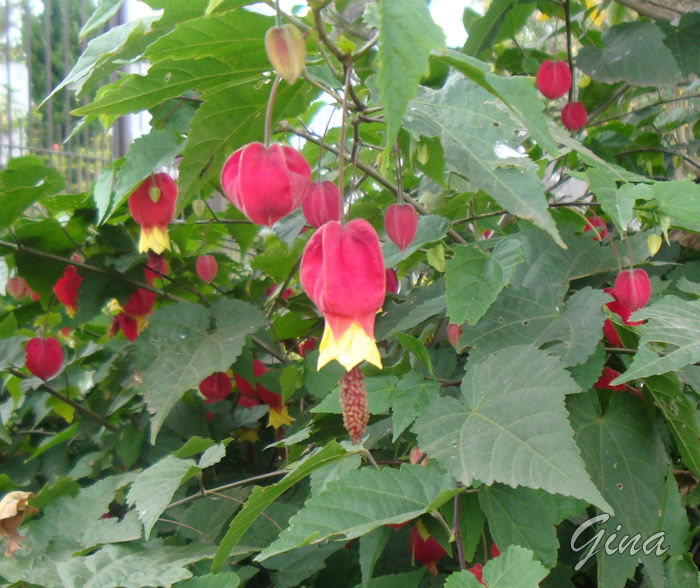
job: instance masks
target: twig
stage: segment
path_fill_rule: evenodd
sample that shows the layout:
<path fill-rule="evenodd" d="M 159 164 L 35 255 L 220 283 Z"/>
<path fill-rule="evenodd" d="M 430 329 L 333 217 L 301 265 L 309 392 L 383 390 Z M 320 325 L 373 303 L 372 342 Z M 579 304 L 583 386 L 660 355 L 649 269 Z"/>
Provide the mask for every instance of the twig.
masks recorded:
<path fill-rule="evenodd" d="M 181 526 L 190 530 L 197 533 L 210 543 L 215 544 L 215 543 L 210 537 L 200 530 L 193 527 L 187 524 L 175 520 L 159 517 L 157 521 L 172 524 L 177 526 Z"/>
<path fill-rule="evenodd" d="M 454 498 L 453 521 L 453 534 L 454 534 L 457 546 L 457 552 L 460 570 L 464 570 L 467 569 L 465 560 L 460 527 L 459 521 L 460 517 L 459 501 L 462 494 L 457 494 Z M 461 487 L 461 483 L 457 482 L 456 483 L 457 488 Z"/>

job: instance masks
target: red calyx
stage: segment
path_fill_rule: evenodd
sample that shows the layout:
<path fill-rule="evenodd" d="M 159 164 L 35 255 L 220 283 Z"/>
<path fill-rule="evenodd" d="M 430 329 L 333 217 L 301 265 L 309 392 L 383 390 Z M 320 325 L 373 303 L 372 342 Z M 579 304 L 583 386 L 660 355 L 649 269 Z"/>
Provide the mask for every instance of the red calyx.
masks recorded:
<path fill-rule="evenodd" d="M 45 381 L 49 379 L 59 371 L 63 361 L 63 354 L 60 344 L 55 338 L 51 337 L 44 338 L 36 337 L 29 340 L 25 347 L 25 366 L 31 373 Z"/>
<path fill-rule="evenodd" d="M 385 269 L 385 284 L 386 294 L 390 293 L 394 294 L 398 293 L 399 285 L 396 273 L 393 269 Z"/>
<path fill-rule="evenodd" d="M 614 285 L 615 298 L 631 312 L 635 311 L 645 306 L 649 299 L 651 294 L 651 285 L 648 275 L 645 270 L 639 268 L 631 270 L 624 270 L 617 275 Z"/>
<path fill-rule="evenodd" d="M 148 290 L 138 288 L 130 297 L 123 308 L 124 312 L 136 317 L 142 317 L 151 314 L 156 298 L 156 294 Z"/>
<path fill-rule="evenodd" d="M 334 183 L 327 181 L 321 182 L 313 182 L 308 185 L 303 196 L 302 205 L 302 211 L 307 221 L 312 227 L 317 228 L 329 221 L 338 221 L 340 217 L 340 202 L 338 189 Z"/>
<path fill-rule="evenodd" d="M 417 522 L 411 529 L 409 540 L 409 544 L 411 552 L 417 561 L 424 565 L 433 575 L 437 575 L 437 562 L 445 555 L 445 551 L 436 540 L 429 535 L 425 540 L 421 535 Z"/>
<path fill-rule="evenodd" d="M 206 283 L 211 283 L 216 277 L 218 270 L 218 265 L 216 259 L 211 255 L 200 255 L 196 261 L 196 272 L 199 278 Z"/>
<path fill-rule="evenodd" d="M 555 99 L 559 98 L 568 92 L 571 86 L 572 81 L 571 72 L 568 65 L 565 61 L 556 61 L 544 60 L 540 65 L 536 75 L 536 84 L 538 89 L 543 95 L 549 99 Z"/>
<path fill-rule="evenodd" d="M 165 228 L 173 218 L 175 202 L 177 197 L 177 187 L 173 179 L 167 173 L 157 173 L 145 179 L 130 195 L 128 201 L 129 210 L 136 223 L 143 228 L 151 228 L 156 227 Z M 156 194 L 160 195 L 156 200 L 152 197 Z"/>
<path fill-rule="evenodd" d="M 387 235 L 396 245 L 401 251 L 405 250 L 413 240 L 416 234 L 418 218 L 415 209 L 409 204 L 391 204 L 386 211 L 384 222 Z"/>
<path fill-rule="evenodd" d="M 603 369 L 601 374 L 599 378 L 593 386 L 594 388 L 603 389 L 609 389 L 615 391 L 623 391 L 626 389 L 625 385 L 610 386 L 610 382 L 616 378 L 621 374 L 610 367 L 606 366 Z"/>
<path fill-rule="evenodd" d="M 622 348 L 623 346 L 622 342 L 613 324 L 609 319 L 605 319 L 603 326 L 603 331 L 604 337 L 610 346 L 613 347 Z"/>
<path fill-rule="evenodd" d="M 69 315 L 74 315 L 77 309 L 78 291 L 82 278 L 77 272 L 76 268 L 69 264 L 65 269 L 62 277 L 54 284 L 53 291 L 59 301 L 65 305 Z"/>
<path fill-rule="evenodd" d="M 199 389 L 202 394 L 205 398 L 205 404 L 215 403 L 220 401 L 227 397 L 232 392 L 232 384 L 227 374 L 223 372 L 215 372 L 200 382 Z"/>
<path fill-rule="evenodd" d="M 590 231 L 593 233 L 593 239 L 597 241 L 602 241 L 607 235 L 607 224 L 603 218 L 598 216 L 587 217 L 587 221 L 584 227 L 584 233 Z M 597 231 L 597 235 L 593 229 L 594 227 Z"/>
<path fill-rule="evenodd" d="M 293 148 L 274 143 L 267 150 L 261 143 L 253 142 L 237 150 L 228 158 L 223 167 L 220 178 L 223 191 L 227 198 L 255 224 L 270 226 L 276 221 L 292 212 L 301 202 L 311 175 L 309 165 L 300 153 Z"/>
<path fill-rule="evenodd" d="M 587 120 L 587 113 L 585 107 L 581 102 L 570 102 L 565 105 L 561 113 L 561 121 L 566 128 L 573 131 L 583 128 L 586 124 Z"/>

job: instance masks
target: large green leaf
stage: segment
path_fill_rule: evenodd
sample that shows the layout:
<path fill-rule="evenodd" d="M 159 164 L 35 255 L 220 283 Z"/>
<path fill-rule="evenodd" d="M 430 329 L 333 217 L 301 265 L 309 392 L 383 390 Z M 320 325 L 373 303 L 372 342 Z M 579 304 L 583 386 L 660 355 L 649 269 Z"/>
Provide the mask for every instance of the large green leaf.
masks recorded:
<path fill-rule="evenodd" d="M 289 525 L 272 544 L 256 557 L 256 561 L 263 561 L 273 556 L 310 543 L 316 543 L 333 538 L 345 541 L 355 538 L 383 525 L 405 522 L 439 507 L 460 490 L 454 488 L 453 478 L 437 467 L 430 467 L 403 465 L 399 470 L 391 468 L 358 470 L 349 472 L 336 481 L 329 484 L 325 491 L 309 499 L 301 510 L 289 520 Z"/>
<path fill-rule="evenodd" d="M 541 563 L 533 558 L 533 554 L 530 550 L 517 546 L 511 546 L 498 557 L 487 562 L 483 568 L 483 578 L 489 588 L 511 588 L 515 586 L 519 588 L 537 588 L 541 580 L 547 576 L 548 571 Z M 445 588 L 478 588 L 483 586 L 470 571 L 460 571 L 450 575 L 444 584 Z"/>
<path fill-rule="evenodd" d="M 513 139 L 522 126 L 508 109 L 495 101 L 490 93 L 468 79 L 453 78 L 439 91 L 420 88 L 415 99 L 411 101 L 404 119 L 405 127 L 415 134 L 428 137 L 439 136 L 442 142 L 447 167 L 467 178 L 475 188 L 484 190 L 497 202 L 513 214 L 531 221 L 550 234 L 561 247 L 565 246 L 549 213 L 542 183 L 538 176 L 535 164 L 524 154 L 518 151 Z"/>
<path fill-rule="evenodd" d="M 378 4 L 379 27 L 377 84 L 386 122 L 386 146 L 393 146 L 401 121 L 409 101 L 415 95 L 420 79 L 429 73 L 429 59 L 430 51 L 444 46 L 444 33 L 432 20 L 428 8 L 423 0 L 380 0 Z"/>
<path fill-rule="evenodd" d="M 426 380 L 420 372 L 413 371 L 403 377 L 395 386 L 391 396 L 393 432 L 392 441 L 396 441 L 403 431 L 433 402 L 439 398 L 439 384 L 434 381 Z"/>
<path fill-rule="evenodd" d="M 460 324 L 466 322 L 473 325 L 482 317 L 504 287 L 508 285 L 518 263 L 523 263 L 522 250 L 520 242 L 511 239 L 499 242 L 490 254 L 473 245 L 455 247 L 455 257 L 447 263 L 445 276 L 447 309 L 450 322 Z"/>
<path fill-rule="evenodd" d="M 484 16 L 472 22 L 468 29 L 468 37 L 464 47 L 464 52 L 477 58 L 481 52 L 492 47 L 505 18 L 518 2 L 518 0 L 494 0 L 489 6 Z"/>
<path fill-rule="evenodd" d="M 639 328 L 641 332 L 638 351 L 634 356 L 628 370 L 611 382 L 615 385 L 639 378 L 667 373 L 700 361 L 700 300 L 687 301 L 671 295 L 665 295 L 656 302 L 633 313 L 631 320 L 636 321 L 648 319 L 646 323 Z"/>
<path fill-rule="evenodd" d="M 674 84 L 681 75 L 677 63 L 668 47 L 664 43 L 663 34 L 657 25 L 651 22 L 627 22 L 606 29 L 602 36 L 602 48 L 587 46 L 580 49 L 577 55 L 576 64 L 581 70 L 595 80 L 608 83 L 626 81 L 633 85 L 646 86 L 669 86 Z"/>
<path fill-rule="evenodd" d="M 576 438 L 588 470 L 605 498 L 615 510 L 615 515 L 601 526 L 607 536 L 620 524 L 625 535 L 640 533 L 646 539 L 659 530 L 657 524 L 659 513 L 663 512 L 662 498 L 668 465 L 668 458 L 660 431 L 659 420 L 645 408 L 638 398 L 629 394 L 617 393 L 613 395 L 607 408 L 602 415 L 595 391 L 570 397 L 567 401 Z M 634 558 L 627 553 L 609 553 L 601 549 L 597 556 L 598 586 L 625 586 L 625 579 L 632 576 L 640 558 L 652 573 L 659 574 L 662 561 L 659 557 L 641 552 Z M 584 540 L 580 537 L 576 543 L 580 557 L 584 558 L 589 549 L 581 550 Z"/>
<path fill-rule="evenodd" d="M 671 217 L 674 225 L 697 231 L 700 226 L 700 185 L 687 181 L 671 181 L 667 182 L 657 182 L 652 185 L 652 193 L 658 204 L 661 211 Z"/>
<path fill-rule="evenodd" d="M 604 210 L 611 218 L 620 231 L 626 232 L 629 224 L 634 217 L 633 210 L 636 198 L 648 200 L 650 196 L 650 187 L 645 184 L 625 184 L 618 190 L 614 177 L 607 171 L 598 167 L 592 167 L 585 172 L 588 180 L 590 189 L 594 194 Z"/>
<path fill-rule="evenodd" d="M 462 399 L 444 398 L 431 404 L 413 426 L 421 449 L 449 470 L 459 481 L 468 486 L 476 479 L 487 485 L 499 482 L 515 487 L 522 486 L 580 498 L 609 511 L 610 507 L 590 480 L 573 439 L 573 434 L 564 404 L 564 396 L 580 390 L 559 360 L 531 346 L 511 347 L 488 356 L 468 370 L 462 382 Z"/>
<path fill-rule="evenodd" d="M 254 332 L 264 324 L 265 320 L 261 313 L 248 303 L 221 298 L 211 307 L 211 314 L 201 306 L 189 303 L 181 303 L 159 310 L 150 317 L 150 324 L 134 344 L 134 366 L 141 375 L 140 388 L 153 415 L 151 422 L 151 441 L 153 443 L 166 416 L 185 391 L 198 385 L 200 381 L 214 372 L 227 370 L 235 360 L 244 345 L 246 336 Z M 212 317 L 216 322 L 216 329 L 210 330 Z"/>
<path fill-rule="evenodd" d="M 676 28 L 662 20 L 658 24 L 666 34 L 664 42 L 670 49 L 677 61 L 683 76 L 688 76 L 692 74 L 700 75 L 700 13 L 692 11 L 682 15 Z"/>

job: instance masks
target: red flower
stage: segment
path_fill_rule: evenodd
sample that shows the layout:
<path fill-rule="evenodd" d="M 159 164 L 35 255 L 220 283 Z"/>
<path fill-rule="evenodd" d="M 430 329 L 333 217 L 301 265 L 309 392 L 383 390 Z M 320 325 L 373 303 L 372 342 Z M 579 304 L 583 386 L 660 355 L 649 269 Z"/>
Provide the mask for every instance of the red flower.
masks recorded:
<path fill-rule="evenodd" d="M 601 374 L 599 378 L 593 386 L 594 388 L 605 389 L 610 389 L 614 391 L 623 391 L 626 389 L 625 385 L 610 386 L 610 382 L 616 378 L 621 374 L 610 367 L 606 366 L 603 369 Z"/>
<path fill-rule="evenodd" d="M 148 285 L 153 285 L 155 279 L 159 279 L 168 274 L 168 265 L 165 259 L 160 255 L 155 253 L 151 250 L 148 251 L 148 262 L 144 269 L 144 277 Z"/>
<path fill-rule="evenodd" d="M 270 226 L 276 221 L 292 212 L 301 202 L 311 175 L 309 165 L 299 152 L 290 147 L 274 143 L 267 150 L 261 143 L 253 142 L 235 151 L 226 161 L 221 172 L 221 183 L 223 192 L 229 200 L 255 224 Z"/>
<path fill-rule="evenodd" d="M 418 218 L 415 209 L 409 204 L 392 204 L 387 209 L 384 220 L 385 228 L 387 235 L 396 245 L 401 251 L 405 250 L 413 240 L 416 234 Z"/>
<path fill-rule="evenodd" d="M 355 219 L 344 226 L 334 221 L 330 221 L 317 230 L 306 245 L 302 258 L 300 270 L 300 281 L 309 296 L 326 320 L 324 332 L 321 343 L 318 364 L 319 369 L 333 359 L 337 359 L 348 371 L 365 359 L 381 369 L 381 359 L 374 338 L 374 323 L 376 313 L 381 309 L 385 295 L 385 269 L 377 234 L 369 223 L 362 219 Z"/>
<path fill-rule="evenodd" d="M 310 338 L 301 342 L 298 347 L 298 352 L 301 357 L 304 358 L 307 352 L 314 350 L 316 348 L 317 340 L 314 338 Z"/>
<path fill-rule="evenodd" d="M 573 131 L 583 128 L 586 124 L 587 120 L 587 114 L 584 105 L 580 102 L 570 102 L 565 105 L 561 113 L 561 121 L 566 128 Z"/>
<path fill-rule="evenodd" d="M 61 278 L 54 284 L 53 291 L 59 301 L 65 305 L 68 315 L 72 317 L 75 315 L 77 309 L 78 291 L 82 278 L 77 272 L 76 266 L 67 265 Z"/>
<path fill-rule="evenodd" d="M 433 575 L 437 575 L 437 563 L 445 554 L 444 550 L 437 541 L 431 537 L 420 521 L 417 521 L 411 529 L 409 540 L 409 544 L 411 552 L 415 559 L 425 566 Z"/>
<path fill-rule="evenodd" d="M 615 296 L 618 301 L 628 309 L 630 313 L 635 311 L 645 306 L 649 299 L 651 294 L 651 285 L 648 275 L 644 269 L 622 270 L 616 278 L 614 285 Z"/>
<path fill-rule="evenodd" d="M 305 44 L 302 33 L 292 23 L 280 26 L 272 27 L 265 34 L 265 46 L 267 55 L 276 72 L 289 84 L 294 84 L 303 69 L 305 60 Z"/>
<path fill-rule="evenodd" d="M 25 347 L 25 367 L 34 375 L 45 381 L 49 379 L 59 371 L 63 361 L 63 354 L 60 344 L 55 338 L 51 337 L 44 338 L 36 337 L 29 340 Z"/>
<path fill-rule="evenodd" d="M 459 350 L 459 338 L 462 333 L 461 325 L 453 323 L 449 323 L 446 330 L 446 335 L 448 342 L 452 345 L 455 350 Z"/>
<path fill-rule="evenodd" d="M 304 216 L 309 224 L 315 228 L 318 228 L 330 220 L 338 221 L 340 217 L 340 201 L 338 189 L 334 183 L 327 181 L 310 183 L 307 187 L 302 202 L 302 209 Z"/>
<path fill-rule="evenodd" d="M 396 294 L 399 288 L 399 284 L 396 273 L 393 269 L 386 269 L 385 273 L 386 289 L 386 293 Z"/>
<path fill-rule="evenodd" d="M 473 574 L 482 585 L 486 586 L 483 580 L 483 565 L 479 563 L 475 564 L 467 570 Z"/>
<path fill-rule="evenodd" d="M 199 385 L 199 390 L 205 398 L 205 404 L 215 403 L 220 401 L 227 397 L 232 392 L 232 384 L 228 375 L 223 372 L 216 372 L 201 381 Z"/>
<path fill-rule="evenodd" d="M 200 255 L 196 261 L 196 272 L 199 278 L 206 283 L 211 283 L 216 277 L 218 270 L 218 265 L 215 258 L 211 255 Z"/>
<path fill-rule="evenodd" d="M 593 231 L 593 239 L 597 241 L 602 241 L 606 237 L 607 233 L 607 225 L 605 221 L 602 217 L 598 216 L 593 216 L 588 218 L 585 226 L 584 227 L 584 232 Z M 594 226 L 596 230 L 597 228 L 597 233 L 593 230 Z"/>
<path fill-rule="evenodd" d="M 293 420 L 288 413 L 287 406 L 282 401 L 282 396 L 265 388 L 258 382 L 254 389 L 252 384 L 240 375 L 234 374 L 234 380 L 239 393 L 238 405 L 250 408 L 259 404 L 258 398 L 269 407 L 268 425 L 277 429 L 283 425 L 290 425 Z M 267 369 L 262 362 L 257 359 L 253 361 L 253 374 L 256 378 L 267 372 Z"/>
<path fill-rule="evenodd" d="M 568 65 L 565 61 L 559 61 L 553 62 L 549 60 L 544 60 L 540 65 L 536 75 L 536 85 L 540 92 L 546 97 L 550 99 L 556 99 L 564 95 L 570 89 L 572 81 L 571 72 Z"/>
<path fill-rule="evenodd" d="M 603 331 L 604 337 L 610 346 L 613 347 L 622 348 L 623 346 L 622 342 L 613 324 L 609 319 L 605 319 L 603 326 Z"/>
<path fill-rule="evenodd" d="M 638 326 L 644 323 L 644 321 L 630 321 L 628 320 L 631 315 L 632 311 L 618 300 L 615 290 L 612 288 L 605 288 L 604 291 L 612 296 L 616 300 L 606 303 L 606 307 L 612 312 L 620 316 L 624 324 L 628 326 Z"/>
<path fill-rule="evenodd" d="M 22 300 L 23 298 L 32 294 L 32 291 L 24 278 L 20 277 L 12 277 L 7 279 L 6 290 L 7 294 L 18 301 Z"/>
<path fill-rule="evenodd" d="M 151 250 L 158 254 L 166 249 L 170 249 L 170 242 L 167 230 L 167 226 L 173 217 L 175 203 L 177 196 L 177 186 L 171 177 L 165 173 L 159 173 L 150 176 L 139 185 L 129 197 L 128 202 L 129 209 L 134 220 L 141 228 L 139 244 L 139 252 L 145 252 Z"/>
<path fill-rule="evenodd" d="M 114 335 L 120 329 L 129 341 L 134 341 L 148 325 L 147 316 L 151 314 L 156 298 L 156 294 L 150 291 L 143 289 L 137 289 L 130 297 L 122 308 L 114 301 L 116 308 L 119 311 L 113 322 L 109 332 L 110 336 Z"/>

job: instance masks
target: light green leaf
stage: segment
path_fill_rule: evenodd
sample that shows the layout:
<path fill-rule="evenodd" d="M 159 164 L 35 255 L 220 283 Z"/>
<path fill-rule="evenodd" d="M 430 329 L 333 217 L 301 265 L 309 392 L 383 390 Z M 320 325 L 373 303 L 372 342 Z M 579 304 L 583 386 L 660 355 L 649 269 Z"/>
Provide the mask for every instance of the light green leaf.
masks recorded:
<path fill-rule="evenodd" d="M 418 339 L 407 334 L 397 332 L 396 335 L 397 339 L 402 347 L 413 354 L 417 358 L 418 358 L 432 376 L 433 373 L 433 369 L 429 354 L 424 344 Z"/>
<path fill-rule="evenodd" d="M 310 543 L 316 543 L 333 538 L 345 541 L 358 537 L 380 526 L 410 520 L 442 505 L 457 492 L 451 477 L 437 467 L 430 467 L 403 465 L 400 469 L 386 468 L 380 470 L 370 469 L 351 471 L 337 481 L 330 484 L 324 492 L 307 500 L 303 508 L 289 520 L 289 525 L 274 542 L 256 557 L 256 561 L 263 561 L 273 556 Z"/>
<path fill-rule="evenodd" d="M 462 324 L 466 321 L 472 325 L 476 324 L 496 299 L 501 290 L 510 282 L 517 264 L 523 262 L 522 248 L 519 242 L 511 239 L 499 242 L 490 254 L 473 245 L 455 247 L 455 257 L 447 263 L 445 280 L 448 317 L 452 323 Z"/>
<path fill-rule="evenodd" d="M 87 37 L 92 32 L 108 21 L 119 9 L 125 0 L 104 0 L 99 3 L 95 10 L 82 27 L 79 33 L 79 37 L 81 40 Z"/>
<path fill-rule="evenodd" d="M 455 572 L 448 576 L 444 584 L 444 588 L 483 588 L 483 584 L 481 584 L 474 574 L 467 570 Z"/>
<path fill-rule="evenodd" d="M 274 588 L 294 588 L 303 585 L 303 581 L 325 567 L 325 560 L 334 553 L 342 549 L 344 545 L 336 543 L 321 544 L 305 546 L 293 551 L 280 554 L 265 561 L 264 567 L 275 571 L 269 575 Z"/>
<path fill-rule="evenodd" d="M 411 329 L 429 318 L 443 313 L 446 309 L 445 292 L 445 286 L 443 280 L 437 280 L 428 286 L 412 289 L 404 299 L 398 298 L 384 305 L 382 314 L 378 316 L 375 332 L 377 340 L 385 339 L 392 331 L 403 331 Z"/>
<path fill-rule="evenodd" d="M 359 558 L 362 575 L 362 587 L 365 588 L 370 585 L 375 565 L 385 546 L 391 535 L 391 530 L 387 527 L 380 527 L 359 538 Z"/>
<path fill-rule="evenodd" d="M 626 232 L 629 223 L 633 218 L 633 209 L 635 201 L 638 196 L 636 190 L 626 189 L 627 190 L 618 189 L 614 177 L 603 169 L 594 167 L 586 170 L 586 176 L 588 180 L 590 189 L 604 210 L 611 218 L 620 231 Z M 648 194 L 649 187 L 640 183 L 639 188 Z"/>
<path fill-rule="evenodd" d="M 221 461 L 226 455 L 226 446 L 229 441 L 225 441 L 209 448 L 203 453 L 197 465 L 197 468 L 204 469 L 213 465 Z"/>
<path fill-rule="evenodd" d="M 619 524 L 629 537 L 639 532 L 646 539 L 657 531 L 658 516 L 662 509 L 662 497 L 668 465 L 668 458 L 660 432 L 659 421 L 637 398 L 629 394 L 617 393 L 611 397 L 606 411 L 602 415 L 595 390 L 587 393 L 569 397 L 567 401 L 576 438 L 588 470 L 605 498 L 615 510 L 615 516 L 599 527 L 605 530 L 606 538 Z M 635 559 L 627 553 L 608 554 L 602 549 L 597 557 L 598 586 L 622 586 L 633 573 L 640 558 L 651 571 L 660 569 L 662 558 L 640 552 Z M 584 540 L 578 539 L 579 556 L 583 558 L 586 551 L 579 550 Z"/>
<path fill-rule="evenodd" d="M 202 453 L 217 444 L 214 440 L 197 436 L 195 436 L 188 439 L 186 443 L 181 448 L 171 453 L 177 458 L 184 459 Z"/>
<path fill-rule="evenodd" d="M 690 532 L 690 525 L 687 513 L 682 503 L 678 485 L 674 476 L 673 471 L 669 471 L 667 476 L 662 499 L 662 509 L 661 514 L 658 518 L 657 527 L 664 530 L 665 534 L 664 544 L 669 545 L 669 556 L 680 555 L 687 551 L 689 547 L 691 537 Z"/>
<path fill-rule="evenodd" d="M 467 371 L 462 382 L 462 399 L 444 398 L 431 404 L 413 426 L 420 447 L 429 457 L 434 458 L 467 487 L 476 479 L 487 485 L 499 482 L 515 487 L 524 486 L 583 499 L 607 511 L 610 507 L 590 480 L 573 439 L 573 434 L 564 405 L 564 396 L 578 391 L 578 387 L 566 371 L 561 361 L 531 346 L 515 345 L 486 357 Z"/>
<path fill-rule="evenodd" d="M 689 294 L 695 297 L 700 297 L 700 283 L 691 281 L 684 276 L 682 276 L 676 283 L 676 287 L 684 293 Z"/>
<path fill-rule="evenodd" d="M 652 193 L 658 204 L 661 211 L 672 218 L 672 224 L 692 230 L 697 230 L 700 225 L 700 185 L 687 181 L 670 181 L 668 182 L 657 182 L 652 185 Z"/>
<path fill-rule="evenodd" d="M 242 349 L 246 336 L 254 332 L 264 324 L 264 318 L 259 311 L 249 304 L 236 300 L 221 298 L 210 308 L 218 328 L 210 330 L 211 317 L 205 308 L 191 303 L 180 303 L 157 311 L 151 316 L 149 326 L 136 341 L 134 346 L 135 368 L 143 374 L 140 388 L 152 413 L 151 428 L 151 442 L 153 443 L 166 416 L 185 391 L 196 386 L 214 372 L 228 369 Z"/>
<path fill-rule="evenodd" d="M 474 21 L 469 28 L 467 41 L 464 47 L 464 52 L 468 55 L 478 57 L 483 51 L 492 47 L 505 18 L 511 10 L 518 2 L 518 0 L 494 0 L 489 6 L 483 17 Z"/>
<path fill-rule="evenodd" d="M 538 561 L 534 559 L 531 551 L 517 546 L 511 546 L 498 557 L 487 562 L 483 569 L 483 579 L 490 588 L 505 588 L 513 586 L 520 588 L 537 588 L 539 584 L 548 574 L 548 570 Z"/>
<path fill-rule="evenodd" d="M 387 411 L 391 403 L 391 398 L 392 392 L 397 381 L 397 377 L 387 374 L 375 376 L 370 376 L 365 378 L 365 386 L 367 391 L 368 401 L 368 409 L 371 414 L 379 414 Z M 313 413 L 324 413 L 341 414 L 342 410 L 340 406 L 338 390 L 337 385 L 324 399 L 323 401 L 310 410 Z"/>
<path fill-rule="evenodd" d="M 229 571 L 216 574 L 209 574 L 193 578 L 177 584 L 177 588 L 236 588 L 240 585 L 241 579 L 234 571 Z"/>
<path fill-rule="evenodd" d="M 513 138 L 522 127 L 510 111 L 491 94 L 472 81 L 455 77 L 450 79 L 443 88 L 437 91 L 421 88 L 409 105 L 404 121 L 406 128 L 414 134 L 428 137 L 439 136 L 442 142 L 447 167 L 469 179 L 474 188 L 483 190 L 502 206 L 515 215 L 529 220 L 550 234 L 558 245 L 565 247 L 548 209 L 543 187 L 535 165 L 525 154 L 519 152 Z"/>
<path fill-rule="evenodd" d="M 421 215 L 419 218 L 415 238 L 404 251 L 400 251 L 396 245 L 388 239 L 382 244 L 382 248 L 385 265 L 388 268 L 394 267 L 401 261 L 407 258 L 426 244 L 441 240 L 449 228 L 449 221 L 442 217 L 435 215 Z"/>
<path fill-rule="evenodd" d="M 102 170 L 96 179 L 92 195 L 97 211 L 97 223 L 100 224 L 104 222 L 111 207 L 113 194 L 112 190 L 115 173 L 114 168 L 110 166 Z"/>
<path fill-rule="evenodd" d="M 430 404 L 438 400 L 440 387 L 436 381 L 426 381 L 420 373 L 413 371 L 403 377 L 394 388 L 391 399 L 392 404 L 393 442 L 395 442 L 401 434 Z"/>
<path fill-rule="evenodd" d="M 646 86 L 672 86 L 681 76 L 678 65 L 671 52 L 663 41 L 663 34 L 657 25 L 651 22 L 627 22 L 606 29 L 602 35 L 603 48 L 588 45 L 580 49 L 576 58 L 576 66 L 595 80 L 607 83 L 626 81 L 633 85 Z"/>
<path fill-rule="evenodd" d="M 342 457 L 347 453 L 333 440 L 323 448 L 294 465 L 293 469 L 280 481 L 264 488 L 255 485 L 250 496 L 236 516 L 231 522 L 228 529 L 217 550 L 212 566 L 212 572 L 216 573 L 224 563 L 233 549 L 253 523 L 267 507 L 271 504 L 288 489 L 319 467 Z"/>
<path fill-rule="evenodd" d="M 426 571 L 425 567 L 420 566 L 417 570 L 410 572 L 399 574 L 392 574 L 376 577 L 369 580 L 366 588 L 395 588 L 399 586 L 402 588 L 418 588 L 423 577 Z M 360 584 L 354 588 L 359 588 L 365 584 Z M 477 588 L 482 587 L 478 583 Z"/>
<path fill-rule="evenodd" d="M 327 488 L 328 484 L 339 479 L 347 472 L 358 469 L 361 466 L 362 458 L 361 454 L 351 454 L 340 460 L 335 461 L 320 467 L 312 472 L 310 476 L 311 495 L 314 496 L 322 492 Z"/>
<path fill-rule="evenodd" d="M 670 372 L 700 361 L 700 300 L 687 301 L 671 295 L 666 295 L 656 302 L 633 313 L 630 321 L 649 320 L 639 328 L 641 332 L 638 351 L 634 356 L 628 370 L 614 380 L 611 384 L 616 385 L 640 378 Z"/>
<path fill-rule="evenodd" d="M 181 484 L 189 478 L 195 465 L 195 461 L 190 459 L 184 460 L 168 455 L 136 476 L 126 498 L 128 503 L 135 507 L 140 519 L 144 525 L 145 538 L 148 540 L 151 530 Z"/>
<path fill-rule="evenodd" d="M 426 5 L 422 0 L 380 0 L 378 4 L 379 25 L 377 85 L 379 89 L 380 101 L 384 108 L 386 124 L 386 146 L 392 146 L 396 138 L 404 112 L 410 99 L 415 95 L 420 79 L 429 73 L 429 56 L 431 50 L 441 48 L 444 44 L 444 33 L 433 21 Z"/>

